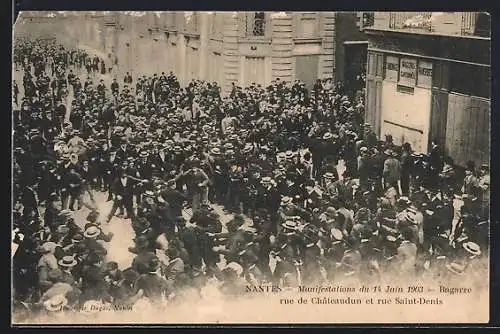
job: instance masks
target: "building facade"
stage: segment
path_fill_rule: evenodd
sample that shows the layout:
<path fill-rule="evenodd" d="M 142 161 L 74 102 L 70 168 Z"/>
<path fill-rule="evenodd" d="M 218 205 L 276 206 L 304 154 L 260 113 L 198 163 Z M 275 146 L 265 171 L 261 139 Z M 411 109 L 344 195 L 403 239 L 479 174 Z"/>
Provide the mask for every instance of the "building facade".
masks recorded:
<path fill-rule="evenodd" d="M 252 83 L 267 85 L 273 80 L 278 79 L 288 81 L 299 79 L 307 83 L 311 88 L 317 78 L 333 77 L 334 69 L 334 32 L 335 17 L 333 12 L 295 12 L 291 13 L 253 12 L 146 12 L 143 16 L 125 15 L 116 15 L 114 28 L 109 21 L 105 34 L 109 42 L 104 46 L 107 52 L 115 52 L 127 71 L 147 74 L 164 71 L 173 71 L 184 85 L 193 79 L 216 81 L 221 85 L 224 94 L 230 92 L 232 84 L 246 86 Z"/>
<path fill-rule="evenodd" d="M 361 12 L 337 12 L 335 18 L 335 76 L 336 80 L 344 82 L 344 85 L 349 88 L 353 85 L 352 81 L 358 74 L 366 72 L 366 66 L 368 39 L 363 28 L 363 18 Z"/>
<path fill-rule="evenodd" d="M 408 141 L 416 152 L 427 153 L 433 140 L 444 149 L 444 154 L 451 157 L 456 164 L 463 166 L 470 160 L 480 163 L 488 163 L 490 155 L 490 113 L 491 99 L 490 84 L 491 80 L 490 59 L 491 40 L 487 14 L 472 12 L 447 12 L 443 13 L 421 12 L 375 12 L 373 25 L 364 30 L 369 39 L 367 69 L 366 122 L 370 123 L 379 137 L 390 133 L 397 145 Z"/>
<path fill-rule="evenodd" d="M 96 54 L 109 60 L 117 58 L 120 73 L 129 72 L 133 75 L 151 74 L 172 71 L 179 77 L 181 84 L 186 84 L 193 79 L 216 81 L 221 85 L 224 94 L 229 93 L 233 84 L 246 87 L 252 83 L 267 85 L 273 80 L 278 79 L 286 81 L 302 80 L 311 88 L 317 78 L 330 78 L 334 76 L 335 68 L 334 56 L 335 48 L 335 12 L 89 12 L 84 15 L 68 12 L 64 15 L 56 14 L 57 18 L 64 16 L 65 20 L 49 19 L 46 25 L 53 35 L 59 34 L 58 38 L 70 42 L 77 43 L 79 47 L 92 50 Z"/>

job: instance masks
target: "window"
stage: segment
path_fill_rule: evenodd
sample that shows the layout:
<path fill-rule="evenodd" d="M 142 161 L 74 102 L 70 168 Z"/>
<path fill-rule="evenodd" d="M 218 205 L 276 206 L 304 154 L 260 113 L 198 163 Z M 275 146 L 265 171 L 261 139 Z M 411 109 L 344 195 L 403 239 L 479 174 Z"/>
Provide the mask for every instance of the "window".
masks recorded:
<path fill-rule="evenodd" d="M 224 14 L 222 13 L 218 13 L 214 12 L 211 16 L 210 33 L 211 38 L 218 39 L 222 40 L 221 39 L 223 38 L 224 22 Z"/>
<path fill-rule="evenodd" d="M 265 13 L 263 12 L 255 12 L 252 14 L 250 14 L 250 20 L 247 21 L 247 25 L 246 30 L 247 36 L 265 36 Z"/>
<path fill-rule="evenodd" d="M 318 37 L 318 13 L 300 13 L 297 24 L 297 38 L 311 38 Z"/>

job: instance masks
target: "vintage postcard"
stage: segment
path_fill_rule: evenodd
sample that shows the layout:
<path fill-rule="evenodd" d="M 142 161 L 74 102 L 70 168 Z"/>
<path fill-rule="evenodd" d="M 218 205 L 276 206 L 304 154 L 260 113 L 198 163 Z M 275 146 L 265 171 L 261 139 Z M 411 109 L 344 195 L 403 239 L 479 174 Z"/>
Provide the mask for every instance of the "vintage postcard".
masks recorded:
<path fill-rule="evenodd" d="M 483 12 L 224 12 L 80 12 L 20 12 L 13 27 L 12 100 L 13 147 L 12 180 L 12 325 L 167 324 L 228 324 L 481 323 L 489 322 L 489 258 L 491 59 L 490 15 Z"/>

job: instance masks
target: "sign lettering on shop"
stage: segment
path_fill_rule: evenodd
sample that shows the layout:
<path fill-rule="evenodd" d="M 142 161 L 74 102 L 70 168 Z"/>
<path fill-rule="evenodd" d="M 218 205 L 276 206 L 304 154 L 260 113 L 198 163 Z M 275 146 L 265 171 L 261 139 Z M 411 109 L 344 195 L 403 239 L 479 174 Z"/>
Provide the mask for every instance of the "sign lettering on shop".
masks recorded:
<path fill-rule="evenodd" d="M 432 83 L 432 63 L 428 61 L 426 61 L 420 60 L 418 66 L 418 85 L 424 87 L 431 87 Z"/>
<path fill-rule="evenodd" d="M 401 58 L 400 75 L 400 80 L 399 78 L 400 83 L 413 86 L 416 82 L 417 72 L 417 63 L 416 59 L 403 58 L 402 60 Z"/>
<path fill-rule="evenodd" d="M 385 77 L 386 80 L 397 81 L 398 77 L 399 69 L 399 59 L 396 57 L 391 56 L 387 56 L 386 58 Z"/>

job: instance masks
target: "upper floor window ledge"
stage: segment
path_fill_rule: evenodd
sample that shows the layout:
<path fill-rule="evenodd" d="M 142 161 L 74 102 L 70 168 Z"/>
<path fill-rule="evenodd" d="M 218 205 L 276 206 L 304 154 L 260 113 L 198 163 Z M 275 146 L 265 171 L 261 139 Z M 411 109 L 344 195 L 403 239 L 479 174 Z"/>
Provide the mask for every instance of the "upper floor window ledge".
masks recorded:
<path fill-rule="evenodd" d="M 320 37 L 310 38 L 298 37 L 293 39 L 296 44 L 309 43 L 321 43 L 323 39 Z"/>

